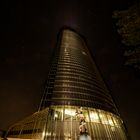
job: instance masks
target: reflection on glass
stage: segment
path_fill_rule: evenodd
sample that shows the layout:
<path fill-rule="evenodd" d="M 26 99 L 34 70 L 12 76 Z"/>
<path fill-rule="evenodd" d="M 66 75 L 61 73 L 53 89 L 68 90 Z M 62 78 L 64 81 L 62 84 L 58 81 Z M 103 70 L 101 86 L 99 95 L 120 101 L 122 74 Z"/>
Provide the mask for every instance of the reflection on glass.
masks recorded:
<path fill-rule="evenodd" d="M 98 114 L 95 112 L 90 112 L 90 118 L 92 122 L 100 122 Z"/>
<path fill-rule="evenodd" d="M 87 107 L 67 106 L 50 106 L 52 107 L 43 110 L 39 112 L 35 113 L 30 117 L 12 127 L 9 131 L 8 134 L 9 137 L 17 137 L 28 138 L 33 139 L 31 138 L 46 140 L 75 140 L 79 139 L 81 135 L 83 135 L 89 137 L 92 139 L 104 140 L 102 139 L 111 140 L 119 139 L 122 140 L 127 140 L 123 126 L 121 119 L 116 115 L 109 112 L 98 109 L 91 108 Z"/>

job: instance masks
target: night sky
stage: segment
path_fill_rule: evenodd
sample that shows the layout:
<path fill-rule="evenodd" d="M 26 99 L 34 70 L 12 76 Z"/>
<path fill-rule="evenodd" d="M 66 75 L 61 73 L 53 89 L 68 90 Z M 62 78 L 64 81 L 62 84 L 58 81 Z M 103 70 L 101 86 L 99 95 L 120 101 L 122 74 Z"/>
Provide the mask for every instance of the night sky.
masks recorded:
<path fill-rule="evenodd" d="M 1 11 L 0 15 L 1 19 L 0 26 L 1 35 L 0 40 L 0 129 L 6 129 L 11 125 L 25 117 L 30 115 L 37 110 L 43 93 L 44 83 L 47 77 L 48 68 L 54 48 L 56 47 L 57 35 L 61 27 L 68 26 L 76 30 L 86 38 L 88 46 L 103 77 L 114 98 L 120 113 L 127 127 L 132 140 L 139 140 L 140 138 L 139 128 L 140 122 L 140 108 L 139 110 L 140 102 L 139 100 L 140 96 L 140 77 L 138 78 L 137 74 L 133 69 L 123 65 L 125 60 L 123 56 L 125 46 L 121 42 L 121 38 L 117 33 L 114 20 L 112 18 L 113 11 L 119 9 L 124 9 L 133 4 L 133 0 L 65 0 L 22 0 L 24 1 L 18 0 L 17 2 L 10 0 L 9 1 L 5 0 L 4 4 L 1 4 Z"/>

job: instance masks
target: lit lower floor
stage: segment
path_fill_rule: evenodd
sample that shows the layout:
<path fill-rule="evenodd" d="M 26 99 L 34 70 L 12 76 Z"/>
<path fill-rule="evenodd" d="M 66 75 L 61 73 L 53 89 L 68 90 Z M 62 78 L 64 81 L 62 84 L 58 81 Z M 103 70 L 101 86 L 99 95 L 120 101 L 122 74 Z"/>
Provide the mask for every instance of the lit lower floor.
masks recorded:
<path fill-rule="evenodd" d="M 50 107 L 45 109 L 41 111 L 37 112 L 14 125 L 8 130 L 7 135 L 8 138 L 21 139 L 26 139 L 47 140 L 127 140 L 127 134 L 122 121 L 120 117 L 119 116 L 109 112 L 103 110 L 92 108 L 87 107 L 67 106 L 52 106 Z M 8 140 L 12 140 L 14 139 L 10 139 Z"/>

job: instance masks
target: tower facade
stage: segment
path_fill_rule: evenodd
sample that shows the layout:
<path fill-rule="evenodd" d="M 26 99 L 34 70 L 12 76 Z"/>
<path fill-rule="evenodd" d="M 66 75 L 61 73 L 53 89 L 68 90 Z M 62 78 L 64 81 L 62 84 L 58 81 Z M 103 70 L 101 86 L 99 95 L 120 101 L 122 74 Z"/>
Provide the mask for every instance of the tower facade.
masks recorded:
<path fill-rule="evenodd" d="M 108 140 L 127 140 L 126 130 L 110 94 L 96 67 L 96 66 L 84 40 L 80 35 L 73 31 L 69 29 L 63 29 L 59 34 L 57 46 L 55 52 L 50 68 L 43 97 L 42 98 L 38 112 L 37 112 L 21 121 L 11 127 L 7 133 L 8 138 L 9 137 L 28 138 L 32 139 L 53 140 L 72 140 L 85 139 Z"/>

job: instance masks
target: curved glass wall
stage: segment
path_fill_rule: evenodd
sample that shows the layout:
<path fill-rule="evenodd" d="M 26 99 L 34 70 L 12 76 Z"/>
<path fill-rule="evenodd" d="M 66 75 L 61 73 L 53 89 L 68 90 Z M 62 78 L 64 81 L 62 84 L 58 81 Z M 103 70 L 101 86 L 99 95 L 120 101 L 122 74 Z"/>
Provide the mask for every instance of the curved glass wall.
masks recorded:
<path fill-rule="evenodd" d="M 81 36 L 80 36 L 76 33 L 70 30 L 66 29 L 61 32 L 61 33 L 59 37 L 58 42 L 52 64 L 48 77 L 45 91 L 41 103 L 39 111 L 51 105 L 65 105 L 82 106 L 91 107 L 104 110 L 109 111 L 113 113 L 118 114 L 118 112 L 112 99 L 109 93 L 109 91 L 106 87 L 99 73 L 87 47 L 84 41 Z"/>
<path fill-rule="evenodd" d="M 49 108 L 47 108 L 41 111 L 36 113 L 22 121 L 18 123 L 10 128 L 8 133 L 8 137 L 15 137 L 20 138 L 22 134 L 22 138 L 31 139 L 53 140 L 79 140 L 82 138 L 88 138 L 92 140 L 127 140 L 126 136 L 125 135 L 125 129 L 124 129 L 122 120 L 118 116 L 106 111 L 98 109 L 86 107 L 68 106 L 52 106 Z"/>
<path fill-rule="evenodd" d="M 106 86 L 99 73 L 88 49 L 82 37 L 73 31 L 65 28 L 60 34 L 54 57 L 50 67 L 50 69 L 46 83 L 46 87 L 40 104 L 39 111 L 30 116 L 16 124 L 12 126 L 9 130 L 7 134 L 8 137 L 11 137 L 46 140 L 106 140 L 127 140 L 127 134 L 122 121 L 120 117 L 116 107 L 112 99 Z"/>

